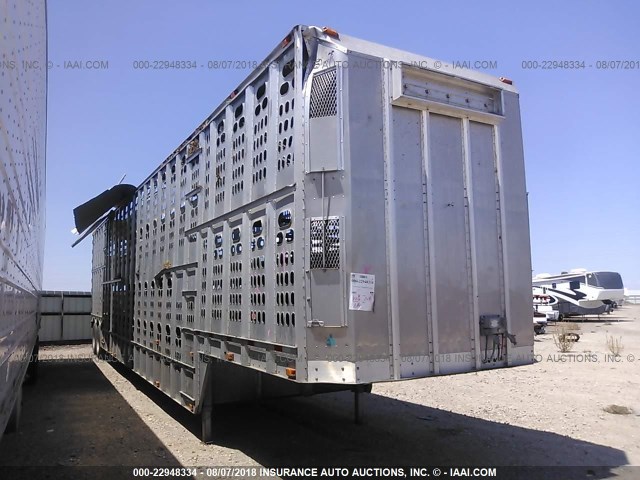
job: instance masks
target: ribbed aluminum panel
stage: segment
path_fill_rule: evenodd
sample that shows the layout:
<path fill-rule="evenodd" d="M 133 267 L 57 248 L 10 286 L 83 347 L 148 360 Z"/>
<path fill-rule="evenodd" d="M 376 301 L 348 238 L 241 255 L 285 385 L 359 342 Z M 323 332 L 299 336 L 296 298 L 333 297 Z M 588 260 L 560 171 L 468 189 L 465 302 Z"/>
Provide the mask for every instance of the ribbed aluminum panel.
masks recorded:
<path fill-rule="evenodd" d="M 91 322 L 92 302 L 91 292 L 45 291 L 40 293 L 39 303 L 41 327 L 40 332 L 40 341 L 47 342 L 82 341 L 91 340 L 92 336 Z"/>
<path fill-rule="evenodd" d="M 41 289 L 44 246 L 45 202 L 45 156 L 46 124 L 47 54 L 46 7 L 44 0 L 24 2 L 12 0 L 0 0 L 0 222 L 0 380 L 0 436 L 4 430 L 23 378 L 37 335 L 37 291 Z"/>

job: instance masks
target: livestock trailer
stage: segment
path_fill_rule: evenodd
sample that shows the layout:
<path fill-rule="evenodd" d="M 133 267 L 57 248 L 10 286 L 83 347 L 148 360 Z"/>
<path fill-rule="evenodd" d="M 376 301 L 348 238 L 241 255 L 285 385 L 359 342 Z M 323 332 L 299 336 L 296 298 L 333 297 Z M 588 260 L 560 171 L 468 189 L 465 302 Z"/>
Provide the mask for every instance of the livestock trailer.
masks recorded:
<path fill-rule="evenodd" d="M 527 364 L 533 362 L 533 341 L 529 226 L 518 93 L 509 80 L 451 66 L 420 56 L 353 38 L 328 28 L 296 26 L 211 115 L 132 192 L 93 226 L 93 311 L 95 351 L 107 351 L 190 411 L 203 414 L 203 438 L 211 434 L 211 406 L 216 403 L 265 396 L 319 392 L 340 389 L 364 390 L 372 383 Z"/>

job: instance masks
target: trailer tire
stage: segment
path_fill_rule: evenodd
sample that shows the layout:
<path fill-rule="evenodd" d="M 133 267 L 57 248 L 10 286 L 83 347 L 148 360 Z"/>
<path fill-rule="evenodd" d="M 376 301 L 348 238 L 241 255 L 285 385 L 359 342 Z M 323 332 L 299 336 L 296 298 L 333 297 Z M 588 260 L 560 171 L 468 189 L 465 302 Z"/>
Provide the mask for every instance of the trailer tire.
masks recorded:
<path fill-rule="evenodd" d="M 19 427 L 21 418 L 22 410 L 22 386 L 19 387 L 18 393 L 7 424 L 5 428 L 5 433 L 12 433 L 17 432 Z"/>
<path fill-rule="evenodd" d="M 27 369 L 24 384 L 32 385 L 36 383 L 38 377 L 39 359 L 39 336 L 35 342 L 31 357 Z"/>
<path fill-rule="evenodd" d="M 99 332 L 98 328 L 94 325 L 93 329 L 92 330 L 92 349 L 94 356 L 98 357 L 100 353 Z"/>

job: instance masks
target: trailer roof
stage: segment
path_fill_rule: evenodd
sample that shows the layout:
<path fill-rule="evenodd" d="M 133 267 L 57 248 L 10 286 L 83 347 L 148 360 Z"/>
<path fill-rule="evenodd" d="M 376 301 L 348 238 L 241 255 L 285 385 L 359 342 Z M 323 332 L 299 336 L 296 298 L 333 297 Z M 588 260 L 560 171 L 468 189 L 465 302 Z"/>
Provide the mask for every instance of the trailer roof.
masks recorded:
<path fill-rule="evenodd" d="M 337 43 L 341 44 L 351 51 L 364 53 L 381 57 L 400 62 L 427 66 L 426 70 L 448 75 L 454 77 L 472 81 L 503 90 L 517 93 L 517 89 L 511 84 L 506 83 L 500 80 L 500 78 L 481 72 L 465 68 L 456 68 L 443 62 L 439 62 L 441 66 L 438 68 L 429 68 L 428 65 L 432 65 L 439 60 L 387 46 L 349 36 L 340 34 L 340 38 Z"/>
<path fill-rule="evenodd" d="M 422 66 L 434 65 L 438 60 L 342 34 L 328 27 L 321 27 L 299 24 L 294 26 L 265 58 L 260 67 L 251 72 L 211 114 L 169 155 L 138 186 L 138 190 L 149 181 L 167 164 L 208 126 L 234 99 L 237 94 L 241 92 L 269 67 L 274 60 L 279 57 L 283 49 L 290 44 L 292 36 L 296 31 L 300 31 L 306 38 L 312 37 L 320 41 L 330 43 L 344 50 L 374 56 L 392 61 L 416 65 L 425 70 L 489 86 L 510 92 L 517 93 L 517 89 L 511 84 L 503 82 L 500 78 L 476 71 L 464 68 L 455 68 L 440 61 L 440 68 L 423 68 Z"/>

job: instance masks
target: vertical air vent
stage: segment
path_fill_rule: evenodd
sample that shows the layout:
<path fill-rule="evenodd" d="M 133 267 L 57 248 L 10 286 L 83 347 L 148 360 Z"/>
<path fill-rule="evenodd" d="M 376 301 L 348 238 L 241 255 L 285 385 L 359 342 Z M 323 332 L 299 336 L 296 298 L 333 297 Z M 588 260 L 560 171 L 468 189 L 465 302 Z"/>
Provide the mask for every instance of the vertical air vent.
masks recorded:
<path fill-rule="evenodd" d="M 340 269 L 340 222 L 338 218 L 330 218 L 328 219 L 312 219 L 310 223 L 310 246 L 311 250 L 310 261 L 310 269 Z"/>
<path fill-rule="evenodd" d="M 321 73 L 314 75 L 312 83 L 310 102 L 310 118 L 328 117 L 337 115 L 337 85 L 336 68 L 332 68 Z"/>

